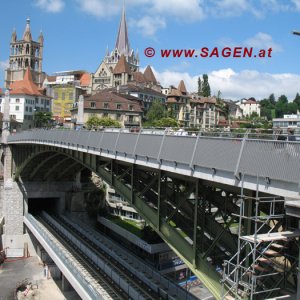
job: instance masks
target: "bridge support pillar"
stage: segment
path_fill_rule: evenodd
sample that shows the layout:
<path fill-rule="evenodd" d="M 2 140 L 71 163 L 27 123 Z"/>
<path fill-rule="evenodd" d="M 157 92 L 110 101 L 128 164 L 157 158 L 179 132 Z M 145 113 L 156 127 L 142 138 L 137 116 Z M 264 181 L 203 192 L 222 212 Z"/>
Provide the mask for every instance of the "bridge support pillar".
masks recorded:
<path fill-rule="evenodd" d="M 2 237 L 2 242 L 3 248 L 6 248 L 6 252 L 8 257 L 20 257 L 24 255 L 24 246 L 23 223 L 23 194 L 17 182 L 13 182 L 12 175 L 13 165 L 11 149 L 9 146 L 5 146 L 4 171 L 4 179 L 3 202 L 3 213 L 5 220 L 4 233 Z"/>

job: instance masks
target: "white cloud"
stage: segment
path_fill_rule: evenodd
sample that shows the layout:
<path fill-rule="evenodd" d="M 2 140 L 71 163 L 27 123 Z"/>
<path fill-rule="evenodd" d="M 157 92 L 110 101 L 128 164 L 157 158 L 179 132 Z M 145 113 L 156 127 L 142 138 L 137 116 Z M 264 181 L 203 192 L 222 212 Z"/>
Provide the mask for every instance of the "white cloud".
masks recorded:
<path fill-rule="evenodd" d="M 130 24 L 133 28 L 137 28 L 144 36 L 154 37 L 157 31 L 158 30 L 166 27 L 166 22 L 164 18 L 158 16 L 152 17 L 148 16 L 144 16 L 144 17 L 138 20 L 134 20 L 132 19 L 130 20 Z"/>
<path fill-rule="evenodd" d="M 258 17 L 262 16 L 261 15 L 261 12 L 254 7 L 248 0 L 211 0 L 212 4 L 210 8 L 211 14 L 212 14 L 219 17 L 233 17 L 242 15 L 245 12 L 249 12 L 253 14 Z"/>
<path fill-rule="evenodd" d="M 116 2 L 106 2 L 99 0 L 85 0 L 83 1 L 79 0 L 77 1 L 79 5 L 81 10 L 89 14 L 99 17 L 107 17 L 115 15 L 118 15 L 120 11 L 120 6 L 119 4 L 118 6 Z"/>
<path fill-rule="evenodd" d="M 244 43 L 247 47 L 248 46 L 260 49 L 272 48 L 273 52 L 278 52 L 282 51 L 282 47 L 278 44 L 274 42 L 272 36 L 268 34 L 261 32 L 258 33 L 252 37 L 247 39 Z"/>
<path fill-rule="evenodd" d="M 251 14 L 258 18 L 262 17 L 267 13 L 271 11 L 275 12 L 290 11 L 296 7 L 300 12 L 300 0 L 287 0 L 284 2 L 281 0 L 261 0 L 257 1 L 251 0 L 126 0 L 126 8 L 134 7 L 138 9 L 138 17 L 130 23 L 137 25 L 140 30 L 144 29 L 144 35 L 153 37 L 158 29 L 164 28 L 170 19 L 174 19 L 181 22 L 189 22 L 200 21 L 208 17 L 216 18 L 225 17 L 237 17 L 247 13 Z M 100 18 L 104 18 L 119 15 L 121 10 L 122 4 L 122 0 L 76 0 L 75 2 L 81 11 Z M 61 2 L 66 0 L 36 0 L 41 3 L 56 2 Z"/>
<path fill-rule="evenodd" d="M 79 4 L 79 9 L 83 11 L 84 12 L 97 17 L 103 18 L 109 17 L 120 14 L 121 6 L 121 2 L 117 1 L 109 0 L 110 1 L 102 0 L 77 0 L 78 6 Z"/>
<path fill-rule="evenodd" d="M 44 10 L 48 12 L 57 13 L 62 11 L 64 7 L 65 4 L 63 0 L 37 0 L 36 3 L 37 6 Z"/>
<path fill-rule="evenodd" d="M 283 5 L 283 2 L 279 0 L 261 0 L 262 5 L 263 9 L 265 9 L 269 11 L 280 12 L 285 12 L 290 10 L 291 8 L 291 6 L 289 2 L 287 0 Z M 294 0 L 296 1 L 298 0 Z M 292 1 L 293 3 L 293 0 Z"/>
<path fill-rule="evenodd" d="M 6 61 L 0 61 L 0 70 L 3 71 L 8 68 L 9 64 L 8 60 L 4 60 Z"/>
<path fill-rule="evenodd" d="M 227 99 L 233 99 L 233 100 L 252 97 L 252 96 L 259 100 L 269 96 L 273 92 L 277 97 L 284 93 L 289 99 L 293 99 L 299 90 L 300 75 L 289 73 L 280 73 L 276 74 L 259 72 L 255 70 L 244 70 L 240 72 L 237 72 L 230 68 L 226 69 L 222 69 L 213 71 L 208 74 L 210 84 L 212 92 L 216 94 L 219 89 L 222 93 L 222 96 Z M 172 85 L 177 86 L 182 78 L 183 79 L 189 92 L 196 91 L 197 89 L 197 80 L 199 76 L 202 77 L 202 74 L 192 76 L 186 72 L 174 72 L 170 70 L 166 70 L 162 72 L 159 72 L 154 69 L 154 73 L 158 81 L 165 87 Z"/>
<path fill-rule="evenodd" d="M 191 21 L 198 20 L 204 18 L 204 13 L 202 8 L 200 4 L 202 0 L 188 0 L 184 1 L 180 0 L 163 0 L 165 1 L 157 0 L 129 0 L 126 2 L 126 6 L 145 6 L 145 18 L 150 16 L 156 18 L 161 18 L 165 16 L 171 16 L 175 17 L 180 18 L 181 21 Z M 106 1 L 108 0 L 77 0 L 80 9 L 85 12 L 98 17 L 108 17 L 120 14 L 122 3 L 123 2 L 114 0 Z"/>
<path fill-rule="evenodd" d="M 300 0 L 292 0 L 293 5 L 294 4 L 297 11 L 300 11 Z"/>
<path fill-rule="evenodd" d="M 153 10 L 155 14 L 159 13 L 165 15 L 173 16 L 179 18 L 181 22 L 184 21 L 191 21 L 200 20 L 206 17 L 202 7 L 202 1 L 198 0 L 184 0 L 186 1 L 178 0 L 163 0 L 165 1 L 157 0 L 152 1 L 148 1 L 153 4 L 151 10 Z"/>

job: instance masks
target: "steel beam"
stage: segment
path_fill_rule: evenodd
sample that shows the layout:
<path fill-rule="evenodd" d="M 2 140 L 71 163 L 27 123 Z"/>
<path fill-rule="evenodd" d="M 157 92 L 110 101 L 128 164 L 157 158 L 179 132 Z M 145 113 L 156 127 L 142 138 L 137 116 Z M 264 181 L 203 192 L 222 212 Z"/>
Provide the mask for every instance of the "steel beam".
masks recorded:
<path fill-rule="evenodd" d="M 198 214 L 199 196 L 199 180 L 196 180 L 196 184 L 194 209 L 194 230 L 193 235 L 194 233 L 193 242 L 193 265 L 196 270 L 197 267 L 197 245 L 198 241 L 197 237 L 198 223 Z"/>

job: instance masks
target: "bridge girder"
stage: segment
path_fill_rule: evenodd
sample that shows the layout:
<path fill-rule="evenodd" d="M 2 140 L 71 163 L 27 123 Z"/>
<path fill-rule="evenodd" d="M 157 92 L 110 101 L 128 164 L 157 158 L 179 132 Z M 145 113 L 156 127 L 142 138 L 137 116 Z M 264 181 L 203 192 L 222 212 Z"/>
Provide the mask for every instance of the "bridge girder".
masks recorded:
<path fill-rule="evenodd" d="M 209 184 L 205 181 L 169 172 L 138 166 L 111 158 L 104 158 L 92 154 L 51 146 L 38 146 L 21 157 L 16 158 L 16 172 L 20 177 L 30 169 L 37 170 L 35 163 L 43 164 L 42 159 L 47 156 L 56 157 L 63 157 L 62 161 L 68 164 L 61 173 L 54 177 L 58 180 L 62 179 L 64 175 L 75 169 L 86 168 L 94 172 L 110 185 L 129 202 L 168 244 L 185 262 L 210 290 L 217 299 L 221 299 L 221 290 L 220 277 L 215 270 L 220 261 L 233 253 L 236 245 L 236 237 L 231 232 L 231 225 L 236 221 L 232 214 L 237 212 L 238 208 L 236 201 L 238 197 L 236 189 L 228 186 L 228 190 L 224 193 L 224 186 Z M 45 172 L 44 179 L 48 178 L 61 163 L 60 161 Z M 215 219 L 222 214 L 222 224 Z M 193 193 L 194 198 L 187 198 Z M 223 254 L 222 247 L 226 250 Z M 217 209 L 214 213 L 213 208 Z"/>

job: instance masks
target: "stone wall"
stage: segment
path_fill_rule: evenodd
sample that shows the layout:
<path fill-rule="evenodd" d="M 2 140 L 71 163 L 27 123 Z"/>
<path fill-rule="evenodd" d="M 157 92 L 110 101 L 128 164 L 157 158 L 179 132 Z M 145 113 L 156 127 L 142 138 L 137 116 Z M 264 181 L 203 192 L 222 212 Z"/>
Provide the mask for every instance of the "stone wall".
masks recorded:
<path fill-rule="evenodd" d="M 19 235 L 23 234 L 23 195 L 17 183 L 18 182 L 12 182 L 12 188 L 4 187 L 4 198 L 5 200 L 4 205 L 5 225 L 5 229 L 4 233 L 12 235 L 12 234 Z"/>
<path fill-rule="evenodd" d="M 24 246 L 23 223 L 23 196 L 22 192 L 19 187 L 17 182 L 10 182 L 9 186 L 4 185 L 4 193 L 3 191 L 4 198 L 4 202 L 3 209 L 5 220 L 4 233 L 2 237 L 2 243 L 4 248 L 7 248 L 7 257 L 19 257 L 24 255 Z"/>

